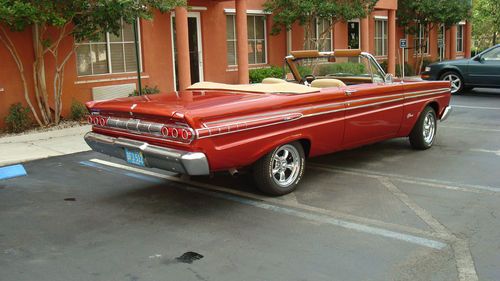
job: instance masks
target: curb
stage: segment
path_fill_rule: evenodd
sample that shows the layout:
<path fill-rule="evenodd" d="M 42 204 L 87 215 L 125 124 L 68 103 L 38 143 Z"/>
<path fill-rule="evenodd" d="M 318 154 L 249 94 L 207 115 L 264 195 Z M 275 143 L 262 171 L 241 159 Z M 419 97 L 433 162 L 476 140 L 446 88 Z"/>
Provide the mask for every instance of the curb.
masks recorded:
<path fill-rule="evenodd" d="M 46 131 L 42 132 L 37 132 L 26 134 L 11 136 L 0 138 L 0 144 L 5 143 L 15 143 L 30 142 L 55 138 L 60 138 L 68 136 L 81 135 L 91 130 L 91 125 L 83 125 L 85 126 L 80 126 L 55 130 Z"/>

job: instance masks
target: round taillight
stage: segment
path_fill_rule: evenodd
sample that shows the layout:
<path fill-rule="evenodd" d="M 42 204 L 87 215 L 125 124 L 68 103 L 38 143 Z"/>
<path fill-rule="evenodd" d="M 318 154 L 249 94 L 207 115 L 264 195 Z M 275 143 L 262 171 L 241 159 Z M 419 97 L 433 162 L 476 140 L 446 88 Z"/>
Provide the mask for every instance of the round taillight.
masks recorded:
<path fill-rule="evenodd" d="M 99 123 L 99 117 L 95 116 L 97 117 L 92 117 L 92 124 L 94 125 L 98 125 Z"/>
<path fill-rule="evenodd" d="M 169 128 L 165 126 L 164 125 L 161 129 L 161 134 L 165 137 L 167 137 L 169 134 Z"/>
<path fill-rule="evenodd" d="M 93 119 L 91 115 L 88 115 L 87 117 L 87 121 L 90 125 L 91 124 L 93 123 Z"/>
<path fill-rule="evenodd" d="M 171 133 L 172 137 L 174 138 L 178 138 L 179 134 L 179 132 L 177 128 L 172 128 Z"/>
<path fill-rule="evenodd" d="M 107 124 L 107 118 L 105 117 L 100 117 L 99 120 L 99 125 L 102 126 L 106 126 Z"/>
<path fill-rule="evenodd" d="M 181 135 L 182 139 L 187 140 L 191 138 L 192 136 L 192 135 L 191 131 L 186 129 L 182 129 Z"/>

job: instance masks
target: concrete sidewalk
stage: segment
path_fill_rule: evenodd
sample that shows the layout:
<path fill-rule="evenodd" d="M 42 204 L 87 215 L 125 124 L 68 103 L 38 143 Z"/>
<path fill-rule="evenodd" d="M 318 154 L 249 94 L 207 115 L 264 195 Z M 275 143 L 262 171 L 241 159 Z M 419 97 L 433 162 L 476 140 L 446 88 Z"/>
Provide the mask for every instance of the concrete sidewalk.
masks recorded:
<path fill-rule="evenodd" d="M 4 166 L 28 161 L 62 155 L 91 150 L 85 142 L 83 138 L 84 134 L 91 130 L 91 126 L 87 125 L 44 132 L 40 132 L 22 135 L 12 136 L 0 138 L 0 167 Z"/>

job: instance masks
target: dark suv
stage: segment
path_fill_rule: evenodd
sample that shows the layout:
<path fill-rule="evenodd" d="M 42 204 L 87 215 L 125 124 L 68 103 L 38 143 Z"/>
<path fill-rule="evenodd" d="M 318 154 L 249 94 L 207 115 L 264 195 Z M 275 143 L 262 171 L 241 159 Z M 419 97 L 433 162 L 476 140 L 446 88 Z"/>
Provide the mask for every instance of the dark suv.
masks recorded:
<path fill-rule="evenodd" d="M 421 78 L 425 80 L 447 80 L 451 82 L 452 94 L 460 93 L 464 89 L 470 89 L 474 87 L 482 87 L 489 88 L 500 87 L 500 44 L 498 44 L 469 59 L 461 59 L 448 61 L 444 61 L 431 64 L 425 68 L 425 71 L 421 73 Z"/>

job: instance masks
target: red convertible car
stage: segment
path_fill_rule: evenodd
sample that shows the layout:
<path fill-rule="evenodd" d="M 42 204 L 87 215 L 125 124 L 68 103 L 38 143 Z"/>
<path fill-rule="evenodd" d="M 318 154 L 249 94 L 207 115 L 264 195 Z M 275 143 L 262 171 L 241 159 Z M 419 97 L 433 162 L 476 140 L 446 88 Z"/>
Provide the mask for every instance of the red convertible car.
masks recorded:
<path fill-rule="evenodd" d="M 271 195 L 282 195 L 293 191 L 303 176 L 307 158 L 352 148 L 396 137 L 408 137 L 414 149 L 429 149 L 435 140 L 438 119 L 442 121 L 450 114 L 450 83 L 446 81 L 395 81 L 391 75 L 387 76 L 371 54 L 353 50 L 337 50 L 333 52 L 295 51 L 285 58 L 285 79 L 267 78 L 258 84 L 238 85 L 204 82 L 194 84 L 185 91 L 87 103 L 92 131 L 86 134 L 85 140 L 93 150 L 122 159 L 139 166 L 153 167 L 188 175 L 206 175 L 218 171 L 227 171 L 234 173 L 240 168 L 250 167 L 258 187 L 264 192 Z"/>

